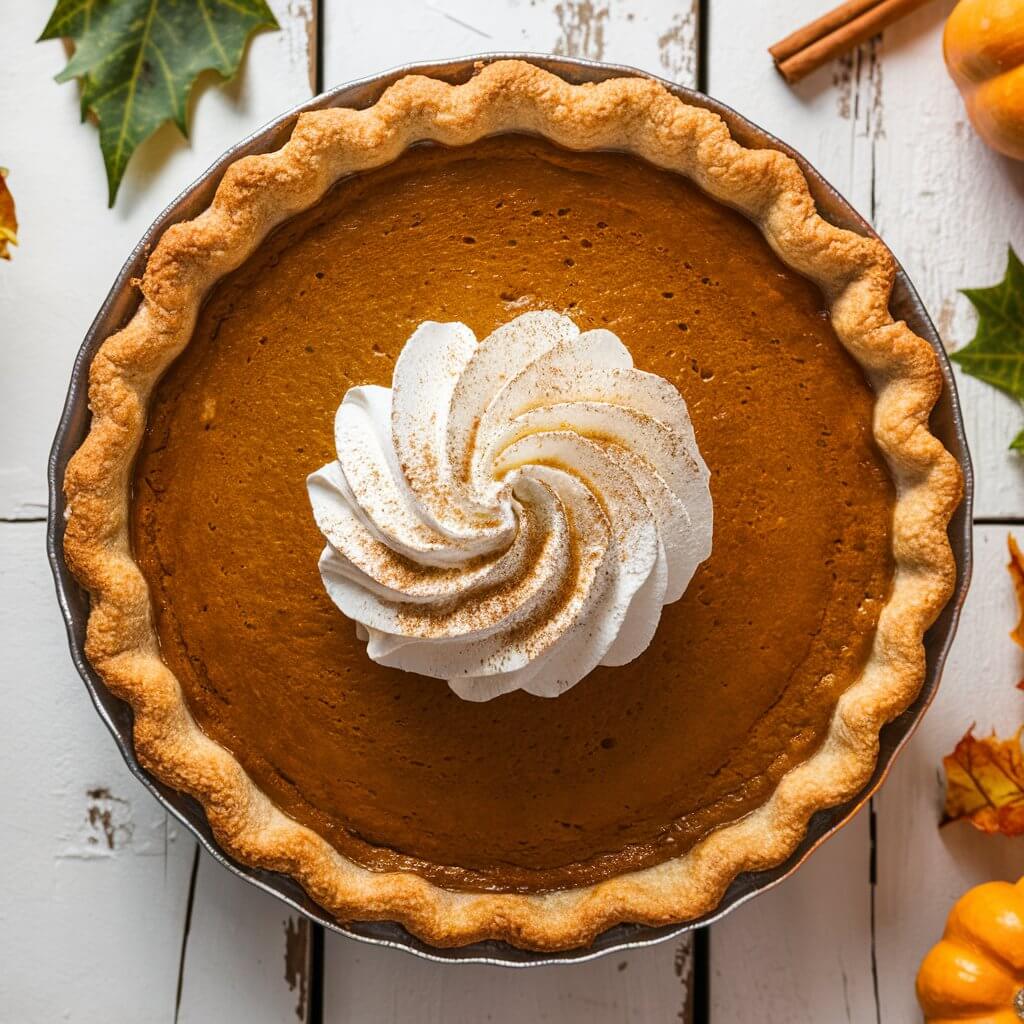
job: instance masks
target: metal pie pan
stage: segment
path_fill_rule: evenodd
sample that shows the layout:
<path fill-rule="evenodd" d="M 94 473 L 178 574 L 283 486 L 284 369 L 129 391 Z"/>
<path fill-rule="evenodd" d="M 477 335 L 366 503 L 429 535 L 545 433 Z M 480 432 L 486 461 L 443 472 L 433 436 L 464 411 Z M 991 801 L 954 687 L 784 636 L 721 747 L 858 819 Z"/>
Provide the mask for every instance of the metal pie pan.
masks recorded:
<path fill-rule="evenodd" d="M 882 730 L 878 763 L 869 784 L 851 802 L 813 815 L 803 842 L 785 863 L 766 871 L 737 876 L 714 913 L 686 923 L 655 928 L 624 924 L 605 930 L 588 948 L 557 953 L 534 953 L 495 940 L 447 950 L 428 945 L 394 922 L 339 923 L 310 898 L 292 877 L 242 865 L 225 854 L 215 841 L 200 803 L 151 777 L 139 764 L 133 747 L 131 709 L 107 689 L 86 658 L 83 649 L 90 599 L 68 571 L 63 554 L 64 518 L 63 476 L 69 458 L 81 444 L 89 428 L 87 393 L 89 364 L 102 342 L 129 320 L 140 300 L 130 280 L 141 276 L 149 252 L 167 227 L 195 216 L 208 206 L 225 169 L 239 157 L 276 150 L 286 141 L 300 112 L 331 107 L 367 107 L 390 85 L 408 73 L 424 74 L 455 83 L 469 79 L 477 62 L 509 57 L 529 61 L 574 83 L 645 74 L 633 68 L 575 59 L 525 53 L 500 53 L 403 66 L 332 89 L 287 112 L 231 148 L 164 210 L 131 253 L 88 332 L 73 367 L 69 390 L 48 463 L 49 503 L 47 550 L 75 664 L 99 714 L 111 732 L 130 770 L 164 807 L 194 835 L 212 857 L 229 870 L 332 931 L 364 942 L 401 949 L 434 961 L 523 966 L 578 962 L 670 939 L 717 920 L 760 892 L 770 889 L 794 873 L 815 848 L 852 818 L 880 786 L 894 760 L 934 697 L 965 598 L 971 571 L 971 516 L 973 477 L 953 375 L 938 335 L 918 295 L 903 269 L 899 267 L 890 309 L 936 349 L 946 386 L 932 417 L 932 429 L 961 464 L 967 492 L 949 530 L 957 565 L 956 593 L 926 637 L 927 674 L 915 704 Z M 734 137 L 747 147 L 780 149 L 797 160 L 807 177 L 821 214 L 833 223 L 862 234 L 874 234 L 869 225 L 798 153 L 726 106 L 698 92 L 661 79 L 665 88 L 686 102 L 717 112 L 727 122 Z"/>

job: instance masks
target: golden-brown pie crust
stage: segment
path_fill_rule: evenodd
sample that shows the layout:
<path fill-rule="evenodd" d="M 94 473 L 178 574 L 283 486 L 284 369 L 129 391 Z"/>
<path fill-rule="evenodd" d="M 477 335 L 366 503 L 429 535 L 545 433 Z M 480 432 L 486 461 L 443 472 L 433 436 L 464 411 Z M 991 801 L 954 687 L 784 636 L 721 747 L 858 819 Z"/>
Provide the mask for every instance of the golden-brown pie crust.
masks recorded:
<path fill-rule="evenodd" d="M 447 946 L 498 938 L 526 948 L 552 950 L 587 944 L 604 929 L 623 920 L 655 925 L 694 918 L 713 909 L 738 873 L 777 865 L 796 849 L 812 813 L 853 797 L 869 779 L 877 760 L 879 729 L 912 703 L 925 674 L 923 635 L 953 591 L 955 566 L 945 530 L 963 491 L 959 465 L 928 430 L 928 417 L 943 384 L 933 349 L 887 311 L 896 266 L 882 243 L 835 227 L 817 215 L 804 177 L 793 160 L 774 150 L 746 150 L 733 141 L 719 116 L 679 101 L 654 81 L 633 77 L 577 87 L 522 61 L 498 61 L 459 87 L 416 75 L 401 79 L 368 110 L 334 109 L 301 114 L 290 141 L 276 153 L 240 159 L 227 170 L 210 207 L 194 220 L 168 228 L 151 256 L 141 283 L 142 303 L 127 327 L 107 339 L 93 359 L 90 375 L 91 430 L 66 473 L 68 565 L 92 596 L 86 653 L 109 687 L 135 710 L 135 747 L 141 763 L 161 780 L 198 798 L 221 845 L 240 862 L 294 875 L 315 900 L 343 920 L 396 920 L 430 943 Z M 745 818 L 712 832 L 682 857 L 577 889 L 527 895 L 446 891 L 416 874 L 370 871 L 343 857 L 320 836 L 286 816 L 252 783 L 232 754 L 203 734 L 186 707 L 178 681 L 160 658 L 146 581 L 131 554 L 128 526 L 132 464 L 145 429 L 148 401 L 156 381 L 190 340 L 201 303 L 212 285 L 246 260 L 275 225 L 315 204 L 340 177 L 388 163 L 416 140 L 462 146 L 487 134 L 533 131 L 571 149 L 623 149 L 688 177 L 709 194 L 753 219 L 783 261 L 823 289 L 836 335 L 863 367 L 877 394 L 874 433 L 897 487 L 892 540 L 896 574 L 864 672 L 839 700 L 828 736 L 815 755 L 786 774 L 767 803 Z"/>

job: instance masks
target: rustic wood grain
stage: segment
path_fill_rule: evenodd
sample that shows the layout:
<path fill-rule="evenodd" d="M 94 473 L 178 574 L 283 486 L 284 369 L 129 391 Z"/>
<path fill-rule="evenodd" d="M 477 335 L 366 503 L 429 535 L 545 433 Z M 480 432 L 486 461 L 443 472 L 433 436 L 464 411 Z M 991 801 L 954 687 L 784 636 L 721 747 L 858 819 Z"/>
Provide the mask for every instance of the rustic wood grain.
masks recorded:
<path fill-rule="evenodd" d="M 869 816 L 867 809 L 813 854 L 794 877 L 739 908 L 711 929 L 711 1020 L 718 1024 L 751 1024 L 762 1021 L 784 1021 L 788 1024 L 859 1024 L 876 1020 L 872 980 L 870 860 Z"/>
<path fill-rule="evenodd" d="M 37 517 L 46 511 L 44 464 L 64 396 L 73 357 L 120 267 L 156 214 L 224 150 L 270 118 L 310 95 L 308 31 L 314 0 L 279 0 L 274 6 L 282 31 L 258 33 L 250 43 L 240 75 L 220 89 L 208 75 L 192 101 L 192 139 L 188 143 L 168 124 L 140 147 L 129 165 L 114 210 L 107 210 L 105 177 L 95 125 L 80 124 L 78 88 L 74 83 L 59 85 L 52 80 L 68 59 L 61 42 L 34 43 L 48 14 L 46 4 L 5 4 L 0 42 L 0 142 L 21 225 L 17 258 L 5 264 L 0 283 L 0 369 L 4 381 L 18 380 L 18 386 L 6 388 L 0 410 L 0 519 Z"/>
<path fill-rule="evenodd" d="M 953 2 L 943 2 L 923 9 L 886 32 L 884 46 L 884 118 L 875 148 L 872 178 L 876 195 L 875 225 L 908 270 L 950 351 L 965 346 L 973 336 L 977 315 L 959 289 L 994 284 L 1003 278 L 1008 243 L 1024 252 L 1024 163 L 1012 161 L 989 150 L 972 129 L 956 89 L 946 73 L 941 59 L 941 28 Z M 977 480 L 975 516 L 982 519 L 1024 516 L 1024 458 L 1007 450 L 1011 440 L 1024 426 L 1024 410 L 1019 403 L 955 368 Z"/>
<path fill-rule="evenodd" d="M 365 946 L 328 934 L 326 949 L 325 1021 L 349 1021 L 370 1024 L 477 1024 L 484 1019 L 491 1024 L 612 1024 L 654 1024 L 691 1021 L 691 941 L 671 942 L 577 965 L 560 965 L 522 970 L 478 965 L 443 965 L 418 959 L 405 952 Z"/>
<path fill-rule="evenodd" d="M 184 948 L 181 998 L 173 1024 L 207 1024 L 212 1021 L 288 1024 L 307 1024 L 310 994 L 310 924 L 278 901 L 255 890 L 203 853 L 198 859 L 191 925 Z"/>
<path fill-rule="evenodd" d="M 627 64 L 691 85 L 696 83 L 697 3 L 686 0 L 492 0 L 484 5 L 475 0 L 394 0 L 386 4 L 355 4 L 327 1 L 324 16 L 324 80 L 328 87 L 403 63 L 459 57 L 474 53 L 513 50 L 554 53 Z"/>
<path fill-rule="evenodd" d="M 4 752 L 4 880 L 0 902 L 0 1019 L 13 1022 L 64 1021 L 105 1024 L 131 1007 L 133 1023 L 168 1024 L 173 1010 L 178 952 L 193 843 L 129 774 L 85 692 L 70 661 L 45 554 L 43 523 L 0 523 L 0 592 L 3 596 L 3 713 L 0 717 L 0 745 Z"/>
<path fill-rule="evenodd" d="M 1008 737 L 1024 722 L 1024 694 L 1015 686 L 1024 676 L 1024 652 L 1008 638 L 1017 620 L 1015 597 L 1006 567 L 1006 526 L 983 526 L 975 529 L 975 571 L 960 630 L 936 700 L 877 798 L 877 845 L 876 938 L 881 1022 L 916 1020 L 913 980 L 922 957 L 941 934 L 946 916 L 953 902 L 969 887 L 993 879 L 1016 880 L 1024 871 L 1024 836 L 1013 840 L 985 835 L 962 823 L 938 828 L 943 800 L 941 760 L 973 722 L 979 736 L 993 729 Z M 1024 541 L 1024 526 L 1015 529 L 1018 538 Z"/>
<path fill-rule="evenodd" d="M 187 943 L 183 942 L 196 844 L 130 776 L 72 667 L 44 553 L 45 463 L 75 352 L 119 268 L 153 217 L 225 148 L 268 119 L 310 94 L 307 31 L 314 0 L 273 3 L 283 31 L 262 33 L 251 43 L 241 77 L 223 89 L 203 87 L 195 102 L 191 144 L 166 127 L 141 147 L 128 170 L 115 211 L 106 210 L 104 172 L 94 125 L 79 124 L 77 87 L 51 81 L 67 59 L 61 43 L 35 44 L 48 12 L 45 4 L 7 4 L 0 36 L 0 163 L 10 168 L 21 223 L 20 246 L 0 277 L 0 437 L 0 565 L 5 706 L 0 725 L 6 772 L 3 801 L 5 865 L 0 937 L 0 1017 L 3 1021 L 162 1024 L 190 1020 L 236 1020 L 275 1024 L 295 1018 L 298 977 L 286 977 L 287 913 L 279 904 L 227 875 L 204 854 L 199 861 Z"/>

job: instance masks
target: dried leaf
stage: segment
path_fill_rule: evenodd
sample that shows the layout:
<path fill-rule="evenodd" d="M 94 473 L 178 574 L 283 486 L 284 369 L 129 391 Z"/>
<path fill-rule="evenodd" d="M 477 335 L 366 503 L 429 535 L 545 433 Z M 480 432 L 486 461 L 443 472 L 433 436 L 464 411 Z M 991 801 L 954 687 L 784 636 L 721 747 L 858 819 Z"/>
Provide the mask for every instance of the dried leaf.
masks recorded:
<path fill-rule="evenodd" d="M 1010 559 L 1007 567 L 1013 580 L 1019 611 L 1018 623 L 1010 635 L 1017 644 L 1024 647 L 1024 555 L 1012 534 L 1007 536 Z"/>
<path fill-rule="evenodd" d="M 8 171 L 4 168 L 0 168 L 0 259 L 10 260 L 11 256 L 9 250 L 9 246 L 17 244 L 17 221 L 14 201 L 6 181 Z"/>
<path fill-rule="evenodd" d="M 976 828 L 987 833 L 998 833 L 1008 836 L 1024 835 L 1024 754 L 1021 747 L 1022 727 L 1012 739 L 1003 740 L 994 735 L 980 740 L 973 736 L 973 725 L 958 743 L 953 753 L 943 759 L 947 781 L 943 824 L 959 820 L 967 820 Z"/>
<path fill-rule="evenodd" d="M 75 42 L 75 54 L 56 80 L 80 79 L 82 117 L 91 111 L 99 121 L 100 143 L 106 167 L 111 207 L 128 161 L 137 146 L 165 122 L 171 119 L 186 138 L 188 133 L 188 99 L 197 77 L 206 69 L 214 69 L 226 80 L 237 72 L 248 37 L 258 29 L 279 27 L 265 0 L 58 0 L 40 39 L 69 38 Z"/>

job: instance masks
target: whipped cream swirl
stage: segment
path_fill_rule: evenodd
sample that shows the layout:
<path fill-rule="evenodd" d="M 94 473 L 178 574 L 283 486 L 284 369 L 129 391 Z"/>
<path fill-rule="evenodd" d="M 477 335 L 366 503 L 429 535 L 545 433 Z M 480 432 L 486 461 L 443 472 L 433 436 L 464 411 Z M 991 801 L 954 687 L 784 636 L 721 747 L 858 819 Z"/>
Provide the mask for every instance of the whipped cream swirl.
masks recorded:
<path fill-rule="evenodd" d="M 565 692 L 598 665 L 623 665 L 641 654 L 653 638 L 663 605 L 680 599 L 697 567 L 711 552 L 712 510 L 708 470 L 698 450 L 685 402 L 666 379 L 635 369 L 626 346 L 608 329 L 581 332 L 568 317 L 545 311 L 523 314 L 479 342 L 465 324 L 424 322 L 406 343 L 395 366 L 392 387 L 360 386 L 347 391 L 335 419 L 336 460 L 310 475 L 307 486 L 317 524 L 327 541 L 318 566 L 332 601 L 354 622 L 371 658 L 380 664 L 446 680 L 459 697 L 480 702 L 518 688 L 546 698 Z"/>

